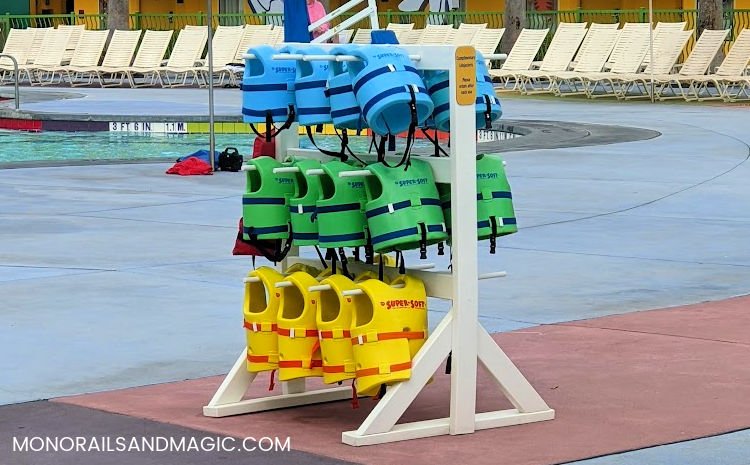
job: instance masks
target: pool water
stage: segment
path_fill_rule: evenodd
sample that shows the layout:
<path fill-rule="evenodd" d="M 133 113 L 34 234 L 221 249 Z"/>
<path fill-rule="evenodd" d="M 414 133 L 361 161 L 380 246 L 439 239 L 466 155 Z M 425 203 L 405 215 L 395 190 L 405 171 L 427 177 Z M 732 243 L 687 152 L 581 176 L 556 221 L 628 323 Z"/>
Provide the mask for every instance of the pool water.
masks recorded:
<path fill-rule="evenodd" d="M 167 135 L 120 134 L 105 132 L 38 132 L 0 131 L 0 163 L 78 160 L 128 160 L 151 159 L 173 160 L 203 149 L 209 149 L 209 134 Z M 221 151 L 227 147 L 236 147 L 242 155 L 252 154 L 252 147 L 255 136 L 236 134 L 216 134 L 216 150 Z M 321 136 L 314 138 L 320 147 L 337 151 L 341 141 L 335 136 Z M 350 137 L 350 145 L 354 152 L 367 152 L 369 141 L 365 136 Z M 305 135 L 300 137 L 300 146 L 304 148 L 314 148 Z M 418 141 L 416 146 L 427 146 L 427 141 Z"/>

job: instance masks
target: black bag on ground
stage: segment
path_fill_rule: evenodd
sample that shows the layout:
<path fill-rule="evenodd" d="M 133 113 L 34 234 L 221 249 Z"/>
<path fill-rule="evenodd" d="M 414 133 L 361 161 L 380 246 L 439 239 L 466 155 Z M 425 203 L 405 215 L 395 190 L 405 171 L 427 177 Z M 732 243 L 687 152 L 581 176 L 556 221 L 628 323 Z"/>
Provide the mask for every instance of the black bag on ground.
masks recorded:
<path fill-rule="evenodd" d="M 243 156 L 239 154 L 238 150 L 233 147 L 227 147 L 224 151 L 219 154 L 218 161 L 218 170 L 223 171 L 228 171 L 235 172 L 240 171 L 243 163 Z"/>

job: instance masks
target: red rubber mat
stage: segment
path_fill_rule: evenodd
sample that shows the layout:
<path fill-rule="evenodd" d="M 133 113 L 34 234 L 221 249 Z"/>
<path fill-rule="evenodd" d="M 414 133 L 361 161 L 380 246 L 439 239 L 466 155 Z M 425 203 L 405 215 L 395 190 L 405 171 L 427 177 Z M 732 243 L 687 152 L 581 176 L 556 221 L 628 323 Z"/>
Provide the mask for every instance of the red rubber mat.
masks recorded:
<path fill-rule="evenodd" d="M 376 446 L 356 448 L 340 444 L 340 432 L 355 429 L 374 404 L 365 398 L 360 409 L 352 410 L 348 402 L 342 402 L 219 419 L 202 417 L 201 411 L 222 379 L 217 377 L 59 399 L 58 401 L 229 435 L 291 436 L 293 449 L 374 465 L 467 463 L 478 464 L 539 465 L 556 463 L 715 434 L 750 426 L 750 405 L 745 401 L 750 395 L 750 297 L 527 329 L 495 335 L 496 339 L 558 415 L 554 421 L 482 431 L 472 435 L 433 438 Z M 447 415 L 449 377 L 439 373 L 404 416 L 406 421 Z M 479 381 L 479 409 L 484 411 L 507 407 L 490 379 L 483 375 Z M 268 378 L 264 378 L 251 395 L 263 393 Z"/>

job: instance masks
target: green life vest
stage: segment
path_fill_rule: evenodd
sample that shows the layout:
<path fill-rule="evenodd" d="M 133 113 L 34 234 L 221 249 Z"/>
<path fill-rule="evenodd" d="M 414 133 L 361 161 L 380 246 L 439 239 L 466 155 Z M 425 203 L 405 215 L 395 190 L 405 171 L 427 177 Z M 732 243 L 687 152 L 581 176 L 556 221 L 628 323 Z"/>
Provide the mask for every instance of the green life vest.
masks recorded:
<path fill-rule="evenodd" d="M 338 172 L 358 169 L 337 159 L 320 165 L 324 172 L 320 177 L 322 191 L 321 196 L 316 205 L 316 219 L 318 223 L 319 239 L 319 246 L 326 248 L 355 247 L 366 245 L 366 219 L 364 213 L 364 204 L 366 200 L 364 181 L 359 178 L 340 178 Z"/>
<path fill-rule="evenodd" d="M 273 173 L 273 168 L 284 166 L 274 158 L 265 156 L 250 160 L 248 164 L 256 166 L 255 170 L 247 171 L 247 184 L 246 191 L 243 197 L 243 236 L 244 240 L 265 239 L 287 239 L 289 235 L 289 228 L 290 218 L 288 204 L 289 198 L 293 196 L 296 190 L 294 173 Z"/>
<path fill-rule="evenodd" d="M 503 160 L 499 156 L 493 155 L 478 155 L 476 167 L 477 199 L 477 222 L 478 236 L 480 240 L 491 239 L 490 253 L 495 253 L 494 241 L 497 237 L 517 232 L 517 223 L 512 201 L 511 189 L 505 172 Z M 450 185 L 446 184 L 439 185 L 440 197 L 449 231 L 451 226 L 451 198 Z"/>
<path fill-rule="evenodd" d="M 300 159 L 292 164 L 300 169 L 300 173 L 295 173 L 297 189 L 296 195 L 289 200 L 289 211 L 291 219 L 293 244 L 297 246 L 318 245 L 318 224 L 315 220 L 314 215 L 316 208 L 316 204 L 321 194 L 321 185 L 320 176 L 311 176 L 306 174 L 307 170 L 321 168 L 320 161 L 309 159 Z"/>
<path fill-rule="evenodd" d="M 367 169 L 374 174 L 365 178 L 368 201 L 366 205 L 366 214 L 374 251 L 382 253 L 420 248 L 424 253 L 426 246 L 444 241 L 448 238 L 438 192 L 431 167 L 427 162 L 413 158 L 407 170 L 387 167 L 379 163 L 368 165 Z"/>

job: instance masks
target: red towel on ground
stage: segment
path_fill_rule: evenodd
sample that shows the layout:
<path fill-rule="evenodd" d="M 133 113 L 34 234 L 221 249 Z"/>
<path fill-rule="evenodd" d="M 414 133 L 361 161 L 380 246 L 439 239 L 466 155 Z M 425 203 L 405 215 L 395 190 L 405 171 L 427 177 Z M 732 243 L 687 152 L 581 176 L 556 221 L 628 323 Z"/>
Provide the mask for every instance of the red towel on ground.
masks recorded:
<path fill-rule="evenodd" d="M 166 174 L 175 174 L 183 176 L 194 175 L 211 175 L 212 171 L 211 166 L 207 163 L 195 157 L 191 157 L 182 161 L 178 162 L 166 171 Z"/>

